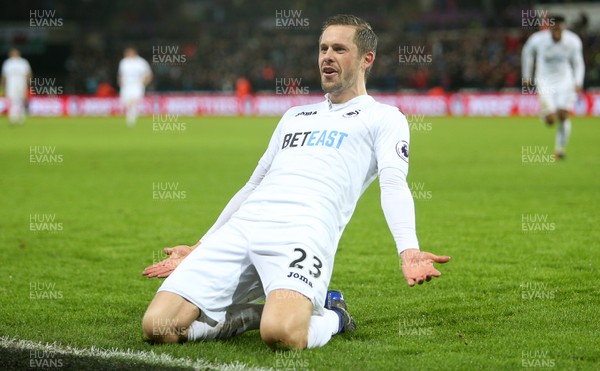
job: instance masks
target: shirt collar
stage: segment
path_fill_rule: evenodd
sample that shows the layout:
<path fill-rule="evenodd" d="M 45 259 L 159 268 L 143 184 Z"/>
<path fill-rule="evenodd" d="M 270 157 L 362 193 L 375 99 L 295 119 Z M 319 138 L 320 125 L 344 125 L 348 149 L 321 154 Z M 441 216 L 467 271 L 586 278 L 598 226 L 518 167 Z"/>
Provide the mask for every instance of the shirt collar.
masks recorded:
<path fill-rule="evenodd" d="M 375 100 L 369 95 L 361 95 L 357 96 L 346 102 L 337 104 L 332 103 L 329 97 L 329 93 L 325 94 L 326 101 L 328 105 L 330 111 L 335 111 L 340 110 L 352 105 L 357 104 L 373 101 Z"/>

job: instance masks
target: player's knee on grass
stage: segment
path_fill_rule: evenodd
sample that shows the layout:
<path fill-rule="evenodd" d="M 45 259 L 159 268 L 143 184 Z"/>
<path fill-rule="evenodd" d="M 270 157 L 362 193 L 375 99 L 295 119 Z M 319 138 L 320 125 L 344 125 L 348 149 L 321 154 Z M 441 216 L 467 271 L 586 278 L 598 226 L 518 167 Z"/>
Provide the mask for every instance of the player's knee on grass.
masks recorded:
<path fill-rule="evenodd" d="M 556 115 L 554 114 L 550 114 L 545 116 L 545 120 L 546 124 L 552 124 L 554 123 L 556 119 Z"/>
<path fill-rule="evenodd" d="M 264 307 L 260 325 L 260 332 L 262 340 L 273 349 L 279 346 L 286 348 L 299 350 L 307 348 L 308 336 L 308 329 L 312 312 L 312 304 L 310 300 L 304 296 L 293 291 L 287 290 L 277 290 L 270 293 Z"/>
<path fill-rule="evenodd" d="M 142 321 L 142 325 L 145 339 L 152 342 L 161 343 L 172 343 L 183 342 L 187 337 L 186 328 L 180 326 L 178 319 L 174 318 L 169 318 L 163 315 L 147 311 L 144 316 Z"/>
<path fill-rule="evenodd" d="M 145 313 L 142 321 L 142 325 L 145 338 L 153 342 L 162 343 L 168 343 L 183 342 L 187 340 L 187 331 L 189 326 L 200 314 L 198 308 L 178 295 L 168 292 L 158 292 Z"/>
<path fill-rule="evenodd" d="M 260 332 L 262 340 L 270 347 L 274 349 L 279 346 L 283 348 L 298 350 L 304 349 L 307 347 L 308 335 L 308 328 L 305 328 L 296 321 L 287 316 L 272 318 L 274 317 L 265 318 L 264 315 L 261 321 Z"/>

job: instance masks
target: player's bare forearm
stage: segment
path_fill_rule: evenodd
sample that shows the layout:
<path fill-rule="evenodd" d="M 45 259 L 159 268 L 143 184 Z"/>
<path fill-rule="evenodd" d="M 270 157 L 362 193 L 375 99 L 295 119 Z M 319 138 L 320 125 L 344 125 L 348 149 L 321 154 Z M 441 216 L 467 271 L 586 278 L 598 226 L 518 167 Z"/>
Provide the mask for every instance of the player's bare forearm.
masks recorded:
<path fill-rule="evenodd" d="M 408 285 L 412 287 L 416 284 L 422 284 L 427 281 L 429 281 L 434 277 L 438 277 L 442 274 L 433 265 L 433 263 L 445 263 L 450 260 L 450 256 L 438 256 L 428 252 L 424 252 L 417 249 L 408 249 L 403 251 L 400 255 L 402 271 L 404 276 L 407 281 Z"/>

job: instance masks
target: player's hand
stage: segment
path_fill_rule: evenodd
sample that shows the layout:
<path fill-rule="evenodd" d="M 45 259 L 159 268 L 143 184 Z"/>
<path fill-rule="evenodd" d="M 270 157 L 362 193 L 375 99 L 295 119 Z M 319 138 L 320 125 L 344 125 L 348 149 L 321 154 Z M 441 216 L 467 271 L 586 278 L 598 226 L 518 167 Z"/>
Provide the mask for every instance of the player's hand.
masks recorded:
<path fill-rule="evenodd" d="M 437 256 L 428 252 L 423 252 L 416 249 L 407 249 L 400 254 L 403 275 L 407 281 L 409 286 L 420 285 L 426 281 L 430 281 L 432 277 L 438 277 L 442 274 L 433 265 L 433 263 L 446 263 L 451 259 L 450 256 Z"/>
<path fill-rule="evenodd" d="M 150 278 L 156 277 L 159 278 L 164 278 L 170 275 L 170 274 L 193 249 L 192 247 L 185 245 L 180 245 L 173 247 L 164 249 L 165 254 L 170 255 L 167 258 L 146 268 L 141 274 Z"/>
<path fill-rule="evenodd" d="M 576 93 L 578 93 L 578 94 L 582 92 L 583 91 L 582 86 L 578 85 L 575 86 Z"/>

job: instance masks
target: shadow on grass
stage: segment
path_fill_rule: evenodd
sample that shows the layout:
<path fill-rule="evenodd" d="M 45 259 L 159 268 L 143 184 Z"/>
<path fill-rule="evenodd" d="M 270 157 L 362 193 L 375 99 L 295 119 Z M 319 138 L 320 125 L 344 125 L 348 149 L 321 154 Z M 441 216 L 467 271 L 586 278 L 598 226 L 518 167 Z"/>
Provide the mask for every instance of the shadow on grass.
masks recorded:
<path fill-rule="evenodd" d="M 106 359 L 88 356 L 79 356 L 47 352 L 37 350 L 6 348 L 0 348 L 0 369 L 5 370 L 51 369 L 70 370 L 128 370 L 126 371 L 149 370 L 155 371 L 162 370 L 192 370 L 192 368 L 176 367 L 172 367 L 161 365 L 155 365 L 138 361 L 113 359 Z"/>

